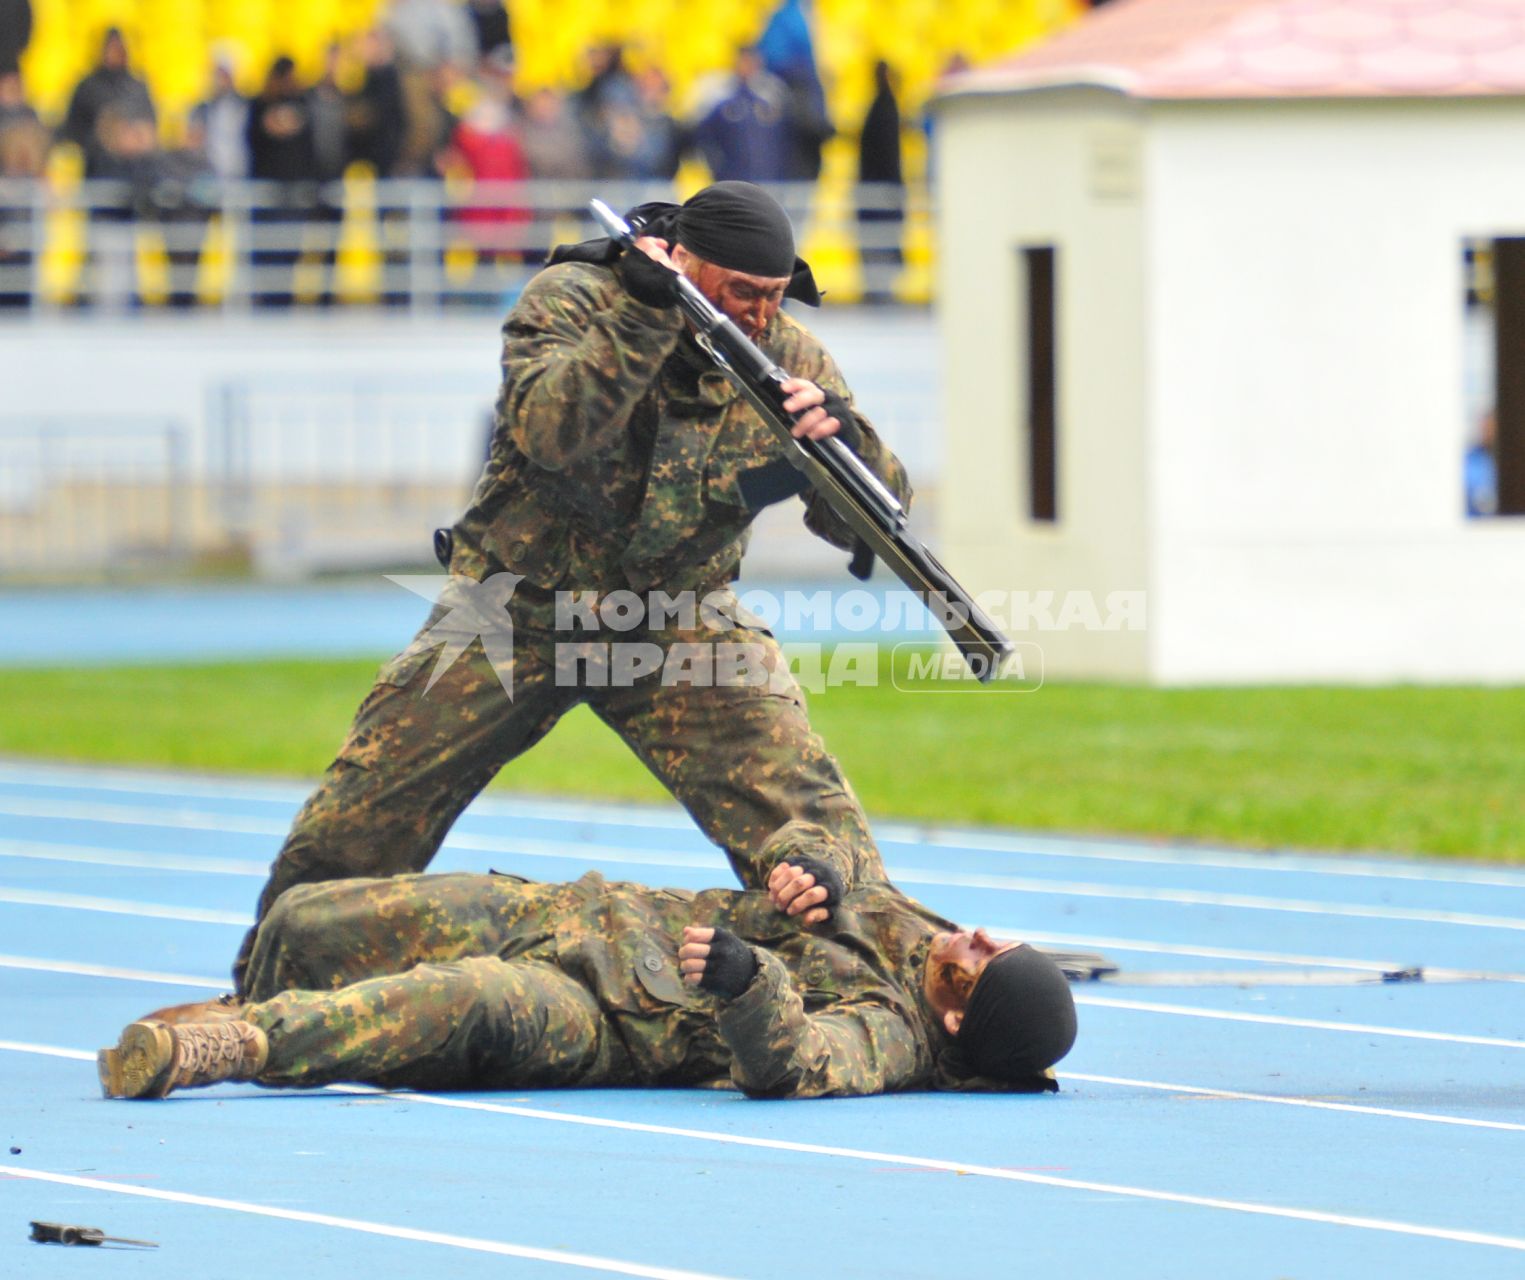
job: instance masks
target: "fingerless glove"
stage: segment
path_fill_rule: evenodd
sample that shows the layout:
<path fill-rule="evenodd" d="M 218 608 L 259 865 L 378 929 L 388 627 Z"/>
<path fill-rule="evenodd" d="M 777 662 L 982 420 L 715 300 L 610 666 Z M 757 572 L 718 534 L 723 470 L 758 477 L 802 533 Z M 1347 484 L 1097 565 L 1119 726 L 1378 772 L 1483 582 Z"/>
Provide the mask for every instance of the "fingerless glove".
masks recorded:
<path fill-rule="evenodd" d="M 733 999 L 743 993 L 751 983 L 757 970 L 757 962 L 750 946 L 731 931 L 717 927 L 709 944 L 710 950 L 699 984 L 701 988 L 726 1000 Z"/>
<path fill-rule="evenodd" d="M 640 250 L 627 249 L 614 264 L 615 273 L 628 294 L 649 307 L 665 309 L 675 306 L 678 298 L 678 276 L 675 271 L 657 262 Z"/>
<path fill-rule="evenodd" d="M 843 880 L 837 871 L 831 864 L 809 856 L 792 856 L 782 860 L 802 871 L 815 877 L 816 886 L 827 888 L 827 898 L 816 906 L 833 910 L 839 905 L 845 891 Z"/>
<path fill-rule="evenodd" d="M 838 437 L 855 453 L 859 452 L 863 443 L 863 432 L 848 402 L 842 397 L 827 389 L 823 388 L 825 398 L 822 405 L 828 416 L 836 418 L 839 423 Z"/>

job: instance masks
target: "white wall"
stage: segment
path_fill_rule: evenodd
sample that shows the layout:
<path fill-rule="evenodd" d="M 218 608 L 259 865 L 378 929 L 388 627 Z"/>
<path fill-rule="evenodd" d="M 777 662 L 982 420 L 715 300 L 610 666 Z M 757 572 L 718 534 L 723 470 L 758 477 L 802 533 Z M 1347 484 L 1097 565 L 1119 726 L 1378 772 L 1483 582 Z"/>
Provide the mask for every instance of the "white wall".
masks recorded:
<path fill-rule="evenodd" d="M 147 313 L 125 318 L 70 316 L 9 322 L 0 327 L 0 420 L 13 424 L 41 416 L 153 417 L 180 422 L 190 434 L 192 467 L 198 465 L 208 445 L 205 431 L 216 415 L 215 398 L 230 384 L 252 385 L 270 392 L 286 387 L 318 389 L 389 380 L 394 386 L 409 382 L 455 387 L 484 413 L 491 409 L 498 379 L 498 321 L 493 317 L 420 319 L 286 313 L 240 317 Z M 469 420 L 462 429 L 479 438 L 482 424 Z"/>
<path fill-rule="evenodd" d="M 939 103 L 936 130 L 939 219 L 939 314 L 945 357 L 947 444 L 943 498 L 948 563 L 974 590 L 1090 592 L 1100 601 L 1113 590 L 1148 590 L 1145 395 L 1142 201 L 1148 188 L 1138 106 L 1114 94 L 1080 90 L 1022 97 L 966 96 Z M 1018 260 L 1022 245 L 1058 246 L 1059 522 L 1036 523 L 1028 516 L 1024 283 Z M 1148 632 L 1069 630 L 1014 631 L 1014 638 L 1042 645 L 1049 678 L 1142 677 L 1148 672 Z"/>
<path fill-rule="evenodd" d="M 1159 105 L 1152 112 L 1148 233 L 1152 530 L 1157 570 L 1151 607 L 1156 677 L 1162 680 L 1525 680 L 1525 520 L 1468 521 L 1463 517 L 1461 467 L 1465 440 L 1462 239 L 1496 233 L 1525 234 L 1525 166 L 1513 161 L 1525 135 L 1525 102 L 1382 102 Z"/>
<path fill-rule="evenodd" d="M 188 443 L 186 465 L 195 476 L 217 455 L 219 402 L 229 385 L 252 389 L 254 467 L 281 465 L 315 478 L 360 478 L 366 474 L 366 452 L 375 449 L 374 467 L 425 481 L 459 476 L 466 487 L 480 466 L 488 414 L 499 386 L 500 317 L 489 313 L 430 317 L 370 313 L 296 311 L 245 316 L 141 313 L 118 318 L 71 314 L 0 321 L 0 473 L 5 469 L 4 433 L 71 416 L 105 425 L 140 420 L 175 424 Z M 828 344 L 863 409 L 907 465 L 919 495 L 913 510 L 913 527 L 941 553 L 936 522 L 940 441 L 939 367 L 930 317 L 922 310 L 828 308 L 796 314 Z M 762 513 L 747 560 L 748 580 L 821 579 L 847 585 L 846 555 L 805 531 L 799 502 L 788 502 Z M 364 524 L 361 537 L 374 545 L 374 530 Z M 4 505 L 6 476 L 0 474 L 0 514 Z M 390 417 L 397 430 L 376 431 Z"/>

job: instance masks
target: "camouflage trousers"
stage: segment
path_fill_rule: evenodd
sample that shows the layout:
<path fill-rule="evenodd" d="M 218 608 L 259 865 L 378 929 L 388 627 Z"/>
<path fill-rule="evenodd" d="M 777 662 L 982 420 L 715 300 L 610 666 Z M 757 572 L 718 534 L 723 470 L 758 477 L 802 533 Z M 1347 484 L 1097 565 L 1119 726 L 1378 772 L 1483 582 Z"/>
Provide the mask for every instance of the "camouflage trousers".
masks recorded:
<path fill-rule="evenodd" d="M 382 667 L 339 752 L 297 817 L 258 901 L 257 921 L 292 885 L 361 876 L 375 877 L 423 871 L 462 811 L 503 767 L 543 738 L 566 712 L 583 702 L 618 735 L 681 803 L 708 837 L 725 851 L 744 888 L 763 888 L 769 871 L 756 856 L 769 834 L 794 818 L 819 824 L 856 855 L 855 882 L 887 877 L 860 805 L 837 763 L 809 724 L 803 696 L 773 635 L 742 624 L 717 636 L 726 643 L 749 646 L 767 678 L 736 683 L 670 682 L 665 669 L 629 682 L 570 681 L 553 633 L 516 626 L 510 660 L 495 667 L 478 641 L 442 672 L 435 671 L 439 641 L 427 639 L 438 607 L 412 646 Z M 668 653 L 683 645 L 710 647 L 718 640 L 715 631 L 669 629 L 659 633 L 625 632 L 619 640 L 652 642 Z M 245 971 L 256 934 L 251 929 L 233 966 L 234 985 L 246 993 Z"/>
<path fill-rule="evenodd" d="M 635 1080 L 627 1054 L 591 992 L 552 962 L 555 924 L 564 918 L 575 886 L 520 881 L 517 877 L 445 875 L 295 887 L 279 899 L 260 927 L 247 972 L 249 1003 L 243 1016 L 267 1032 L 270 1049 L 260 1083 L 303 1088 L 339 1081 L 433 1090 L 561 1087 L 628 1084 Z"/>

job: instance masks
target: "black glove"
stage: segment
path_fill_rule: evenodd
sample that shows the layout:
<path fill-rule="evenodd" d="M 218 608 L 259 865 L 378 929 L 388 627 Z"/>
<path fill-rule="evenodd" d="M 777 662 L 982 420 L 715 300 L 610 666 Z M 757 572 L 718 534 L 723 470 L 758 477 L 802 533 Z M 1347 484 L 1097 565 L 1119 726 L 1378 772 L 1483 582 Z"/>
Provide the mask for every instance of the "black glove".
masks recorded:
<path fill-rule="evenodd" d="M 755 977 L 757 962 L 750 946 L 729 930 L 716 927 L 709 945 L 710 949 L 699 984 L 701 988 L 726 1000 L 734 999 L 745 991 Z"/>
<path fill-rule="evenodd" d="M 827 891 L 827 898 L 816 906 L 834 910 L 841 902 L 845 889 L 841 876 L 831 864 L 809 856 L 790 856 L 782 861 L 814 877 L 817 887 L 824 887 Z"/>
<path fill-rule="evenodd" d="M 837 437 L 855 453 L 860 452 L 863 442 L 863 432 L 848 402 L 842 397 L 828 389 L 822 388 L 825 398 L 821 406 L 829 417 L 836 418 L 839 424 Z"/>
<path fill-rule="evenodd" d="M 665 309 L 675 306 L 678 300 L 678 273 L 659 263 L 638 249 L 628 249 L 615 261 L 614 270 L 623 287 L 636 300 L 648 306 Z"/>

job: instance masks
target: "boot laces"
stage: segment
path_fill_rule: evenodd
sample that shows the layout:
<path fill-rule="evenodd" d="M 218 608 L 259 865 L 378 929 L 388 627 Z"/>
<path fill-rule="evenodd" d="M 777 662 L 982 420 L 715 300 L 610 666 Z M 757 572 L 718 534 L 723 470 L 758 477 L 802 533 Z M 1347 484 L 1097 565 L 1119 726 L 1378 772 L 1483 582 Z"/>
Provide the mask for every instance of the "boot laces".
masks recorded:
<path fill-rule="evenodd" d="M 184 1074 L 197 1076 L 237 1068 L 244 1062 L 248 1036 L 235 1024 L 218 1024 L 190 1024 L 176 1029 L 181 1051 L 180 1071 Z"/>

